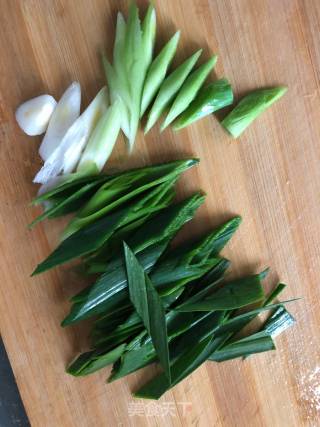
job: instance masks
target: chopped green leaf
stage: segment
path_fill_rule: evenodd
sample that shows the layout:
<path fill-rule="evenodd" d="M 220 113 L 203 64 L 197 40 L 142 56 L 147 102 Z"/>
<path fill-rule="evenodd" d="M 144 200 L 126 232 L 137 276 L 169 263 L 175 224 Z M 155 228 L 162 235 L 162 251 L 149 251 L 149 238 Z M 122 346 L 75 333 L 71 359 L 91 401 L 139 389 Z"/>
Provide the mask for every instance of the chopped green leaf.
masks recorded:
<path fill-rule="evenodd" d="M 74 376 L 83 376 L 88 375 L 97 371 L 113 363 L 118 360 L 121 355 L 124 352 L 126 345 L 122 344 L 107 352 L 95 351 L 90 351 L 82 354 L 73 361 L 67 368 L 66 372 Z"/>
<path fill-rule="evenodd" d="M 219 362 L 236 358 L 240 357 L 244 357 L 255 353 L 259 353 L 271 350 L 275 350 L 275 346 L 272 337 L 268 333 L 262 332 L 264 333 L 258 332 L 247 337 L 231 343 L 224 346 L 220 349 L 213 352 L 209 359 L 209 360 Z"/>
<path fill-rule="evenodd" d="M 164 308 L 161 301 L 160 297 L 152 283 L 137 260 L 134 254 L 128 246 L 124 243 L 124 249 L 128 284 L 130 299 L 141 319 L 151 338 L 160 362 L 168 379 L 169 383 L 171 382 L 169 359 L 168 341 L 165 314 Z"/>
<path fill-rule="evenodd" d="M 181 306 L 176 308 L 177 311 L 202 311 L 225 310 L 231 310 L 243 307 L 263 299 L 264 297 L 264 293 L 261 285 L 261 281 L 258 274 L 244 278 L 243 278 L 226 283 L 212 294 L 211 296 L 199 301 L 190 303 L 186 303 Z"/>

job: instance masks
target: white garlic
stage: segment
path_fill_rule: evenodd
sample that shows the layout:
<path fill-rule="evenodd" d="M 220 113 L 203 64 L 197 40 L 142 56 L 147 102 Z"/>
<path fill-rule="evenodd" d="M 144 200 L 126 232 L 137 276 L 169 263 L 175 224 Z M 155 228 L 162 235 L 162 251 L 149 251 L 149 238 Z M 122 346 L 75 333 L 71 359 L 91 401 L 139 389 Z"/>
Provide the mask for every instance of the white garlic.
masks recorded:
<path fill-rule="evenodd" d="M 64 93 L 58 103 L 49 122 L 48 128 L 39 149 L 39 153 L 43 160 L 47 160 L 57 147 L 62 140 L 67 131 L 73 123 L 79 116 L 80 112 L 81 96 L 81 90 L 79 82 L 73 82 Z"/>
<path fill-rule="evenodd" d="M 50 119 L 57 104 L 55 100 L 52 96 L 45 94 L 31 99 L 25 102 L 19 106 L 15 113 L 16 119 L 20 127 L 27 135 L 32 136 L 39 135 L 43 134 L 46 130 Z"/>

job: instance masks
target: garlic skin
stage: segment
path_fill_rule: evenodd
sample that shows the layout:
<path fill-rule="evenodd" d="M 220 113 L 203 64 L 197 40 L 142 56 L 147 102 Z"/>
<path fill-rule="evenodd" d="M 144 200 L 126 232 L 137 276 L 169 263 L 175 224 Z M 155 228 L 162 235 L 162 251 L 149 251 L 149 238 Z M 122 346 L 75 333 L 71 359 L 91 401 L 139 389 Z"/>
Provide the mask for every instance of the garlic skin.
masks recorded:
<path fill-rule="evenodd" d="M 52 115 L 45 135 L 39 149 L 39 153 L 43 160 L 47 160 L 54 151 L 56 149 L 69 128 L 79 116 L 80 112 L 81 96 L 81 90 L 79 82 L 73 82 L 64 93 L 58 103 Z"/>
<path fill-rule="evenodd" d="M 57 104 L 56 100 L 50 95 L 45 94 L 31 99 L 25 102 L 18 107 L 15 114 L 16 120 L 19 126 L 26 134 L 30 136 L 34 136 L 43 134 L 46 130 L 50 119 Z"/>

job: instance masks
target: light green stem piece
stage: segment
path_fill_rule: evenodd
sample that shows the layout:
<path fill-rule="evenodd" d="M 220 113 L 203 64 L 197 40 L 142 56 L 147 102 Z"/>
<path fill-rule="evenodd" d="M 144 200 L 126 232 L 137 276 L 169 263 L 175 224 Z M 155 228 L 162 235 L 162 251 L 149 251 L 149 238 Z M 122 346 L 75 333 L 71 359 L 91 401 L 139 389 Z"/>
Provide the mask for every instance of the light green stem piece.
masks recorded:
<path fill-rule="evenodd" d="M 143 89 L 141 105 L 140 114 L 141 118 L 150 104 L 152 100 L 164 79 L 168 68 L 173 58 L 176 51 L 180 36 L 180 31 L 175 33 L 175 34 L 163 48 L 161 51 L 151 64 L 147 74 Z"/>
<path fill-rule="evenodd" d="M 148 68 L 152 61 L 154 47 L 156 32 L 156 13 L 154 8 L 151 3 L 149 6 L 141 27 L 142 31 L 142 48 L 145 56 L 145 60 L 146 68 Z"/>
<path fill-rule="evenodd" d="M 179 115 L 186 109 L 196 96 L 199 90 L 207 77 L 211 71 L 214 67 L 217 61 L 217 55 L 213 55 L 210 60 L 205 63 L 196 69 L 186 80 L 180 90 L 164 122 L 161 127 L 161 132 Z"/>
<path fill-rule="evenodd" d="M 224 119 L 221 123 L 224 128 L 235 138 L 236 138 L 261 114 L 277 100 L 283 96 L 287 92 L 287 87 L 280 86 L 275 88 L 260 89 L 253 91 L 243 98 L 238 104 Z"/>
<path fill-rule="evenodd" d="M 100 173 L 106 162 L 110 156 L 120 131 L 121 119 L 121 110 L 118 102 L 116 102 L 109 107 L 104 115 L 100 119 L 90 138 L 86 147 L 81 157 L 77 170 L 77 172 L 85 172 L 95 164 Z"/>
<path fill-rule="evenodd" d="M 165 79 L 161 86 L 158 94 L 149 113 L 147 123 L 145 129 L 145 133 L 147 133 L 159 118 L 182 85 L 194 66 L 202 52 L 202 49 L 200 49 L 189 58 L 185 61 Z"/>

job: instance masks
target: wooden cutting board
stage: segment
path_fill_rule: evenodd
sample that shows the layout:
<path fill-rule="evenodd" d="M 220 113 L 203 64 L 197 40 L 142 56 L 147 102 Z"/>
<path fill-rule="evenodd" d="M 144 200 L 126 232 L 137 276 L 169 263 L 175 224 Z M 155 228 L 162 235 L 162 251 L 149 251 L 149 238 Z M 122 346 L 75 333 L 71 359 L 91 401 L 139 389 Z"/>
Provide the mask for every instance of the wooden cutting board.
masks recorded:
<path fill-rule="evenodd" d="M 233 259 L 233 275 L 258 271 L 267 266 L 272 267 L 268 287 L 280 279 L 289 284 L 283 298 L 303 296 L 303 300 L 291 305 L 290 309 L 297 319 L 297 325 L 277 339 L 278 351 L 222 364 L 207 363 L 156 404 L 132 399 L 130 393 L 154 374 L 155 366 L 110 385 L 105 385 L 108 369 L 86 378 L 76 379 L 65 374 L 64 368 L 76 352 L 83 348 L 81 328 L 61 329 L 59 324 L 69 308 L 68 298 L 80 285 L 66 266 L 31 279 L 30 272 L 57 244 L 62 221 L 45 222 L 31 231 L 26 226 L 40 212 L 28 205 L 38 188 L 31 181 L 41 164 L 37 151 L 41 139 L 26 137 L 14 121 L 14 110 L 22 101 L 42 93 L 49 93 L 58 98 L 72 80 L 79 80 L 83 90 L 83 107 L 104 83 L 98 52 L 105 48 L 111 54 L 117 9 L 127 13 L 127 1 L 85 0 L 1 0 L 0 51 L 0 168 L 1 274 L 0 301 L 1 332 L 31 424 L 38 427 L 173 426 L 319 426 L 320 396 L 319 286 L 320 118 L 319 79 L 320 75 L 320 2 L 316 0 L 155 0 L 158 19 L 158 49 L 178 27 L 182 34 L 176 64 L 199 47 L 204 47 L 204 58 L 212 51 L 220 54 L 215 76 L 230 78 L 237 98 L 251 89 L 278 84 L 288 84 L 289 92 L 245 132 L 237 142 L 224 133 L 215 117 L 207 118 L 176 134 L 169 130 L 160 134 L 157 127 L 145 137 L 139 135 L 133 155 L 129 158 L 125 155 L 124 140 L 119 141 L 108 167 L 121 169 L 190 156 L 200 157 L 201 165 L 185 174 L 179 187 L 180 197 L 202 188 L 208 195 L 194 222 L 183 231 L 181 239 L 197 235 L 235 214 L 243 215 L 243 225 L 223 254 Z"/>

